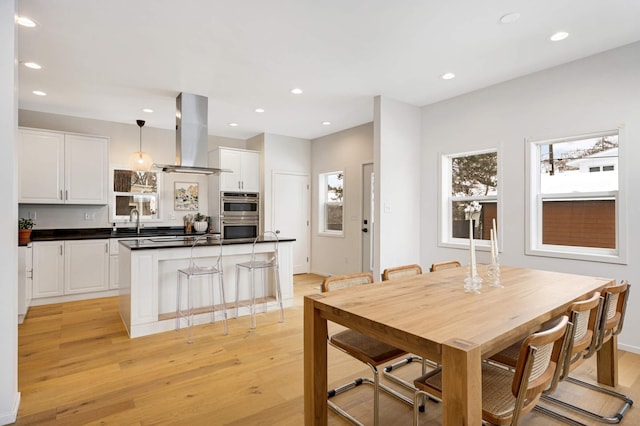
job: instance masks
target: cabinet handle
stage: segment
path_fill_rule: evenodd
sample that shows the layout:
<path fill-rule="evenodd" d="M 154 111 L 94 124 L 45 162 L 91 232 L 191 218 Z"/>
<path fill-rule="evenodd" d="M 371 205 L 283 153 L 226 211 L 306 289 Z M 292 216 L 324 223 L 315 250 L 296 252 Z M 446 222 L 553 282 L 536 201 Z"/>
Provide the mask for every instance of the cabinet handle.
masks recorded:
<path fill-rule="evenodd" d="M 63 192 L 61 188 L 60 193 L 60 200 L 63 200 Z"/>
<path fill-rule="evenodd" d="M 69 199 L 68 194 L 68 190 L 65 190 L 65 200 L 68 200 Z"/>
<path fill-rule="evenodd" d="M 105 245 L 105 253 L 109 253 L 109 247 L 108 243 L 106 244 Z"/>
<path fill-rule="evenodd" d="M 64 255 L 63 254 L 63 247 L 61 244 L 59 247 L 60 256 Z"/>

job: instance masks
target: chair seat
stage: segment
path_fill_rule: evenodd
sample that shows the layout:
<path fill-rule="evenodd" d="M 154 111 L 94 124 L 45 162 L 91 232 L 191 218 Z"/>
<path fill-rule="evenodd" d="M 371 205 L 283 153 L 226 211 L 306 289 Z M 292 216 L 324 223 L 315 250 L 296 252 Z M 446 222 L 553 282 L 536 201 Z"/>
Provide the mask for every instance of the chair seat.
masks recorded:
<path fill-rule="evenodd" d="M 373 338 L 353 330 L 348 329 L 331 336 L 330 343 L 342 349 L 355 358 L 359 359 L 360 361 L 374 365 L 378 365 L 385 363 L 407 353 L 402 350 L 381 342 Z"/>
<path fill-rule="evenodd" d="M 503 368 L 492 365 L 488 363 L 482 363 L 482 398 L 483 418 L 494 424 L 510 424 L 513 412 L 513 408 L 516 400 L 512 392 L 512 384 L 514 376 L 512 372 Z M 440 366 L 438 368 L 422 376 L 414 381 L 415 386 L 428 394 L 441 398 L 442 396 L 442 371 Z"/>
<path fill-rule="evenodd" d="M 178 271 L 186 275 L 191 276 L 203 275 L 221 273 L 218 269 L 212 266 L 200 266 L 195 265 L 180 269 Z"/>
<path fill-rule="evenodd" d="M 264 261 L 258 260 L 240 263 L 237 264 L 238 267 L 242 267 L 250 269 L 256 269 L 271 268 L 275 266 L 276 266 L 274 259 L 270 259 Z"/>

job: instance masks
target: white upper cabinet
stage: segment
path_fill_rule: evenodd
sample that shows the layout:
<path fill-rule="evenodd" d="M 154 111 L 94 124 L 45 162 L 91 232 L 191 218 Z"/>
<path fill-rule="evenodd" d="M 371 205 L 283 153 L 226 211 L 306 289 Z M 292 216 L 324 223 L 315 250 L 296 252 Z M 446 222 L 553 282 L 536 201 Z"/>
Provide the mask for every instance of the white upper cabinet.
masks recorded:
<path fill-rule="evenodd" d="M 79 135 L 31 129 L 20 129 L 19 166 L 19 203 L 57 204 L 88 204 L 103 205 L 108 203 L 108 138 Z"/>
<path fill-rule="evenodd" d="M 220 191 L 235 191 L 260 192 L 260 153 L 255 151 L 240 150 L 236 149 L 220 148 L 219 156 L 220 160 L 219 167 L 223 169 L 231 169 L 232 173 L 220 173 Z"/>

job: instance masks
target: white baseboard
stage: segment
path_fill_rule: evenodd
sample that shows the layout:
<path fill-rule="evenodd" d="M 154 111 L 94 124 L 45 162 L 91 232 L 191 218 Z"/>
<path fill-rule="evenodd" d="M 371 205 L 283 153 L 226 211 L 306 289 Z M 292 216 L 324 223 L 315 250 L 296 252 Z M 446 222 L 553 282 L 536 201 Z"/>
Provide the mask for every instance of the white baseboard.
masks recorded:
<path fill-rule="evenodd" d="M 0 413 L 0 425 L 7 425 L 15 423 L 17 416 L 18 410 L 20 403 L 21 396 L 20 392 L 17 392 L 14 402 L 13 406 L 10 412 Z"/>
<path fill-rule="evenodd" d="M 618 349 L 636 354 L 640 354 L 640 347 L 622 344 L 619 341 L 618 344 Z"/>

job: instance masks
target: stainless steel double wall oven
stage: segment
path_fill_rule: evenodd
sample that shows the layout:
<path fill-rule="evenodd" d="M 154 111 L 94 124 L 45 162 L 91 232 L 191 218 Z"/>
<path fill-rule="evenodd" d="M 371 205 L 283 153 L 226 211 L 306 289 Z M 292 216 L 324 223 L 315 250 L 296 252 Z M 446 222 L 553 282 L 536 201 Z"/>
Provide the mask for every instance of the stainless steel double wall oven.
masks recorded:
<path fill-rule="evenodd" d="M 224 239 L 242 239 L 255 238 L 259 232 L 260 212 L 259 197 L 259 193 L 247 192 L 221 192 L 220 197 L 220 212 L 221 234 Z"/>

